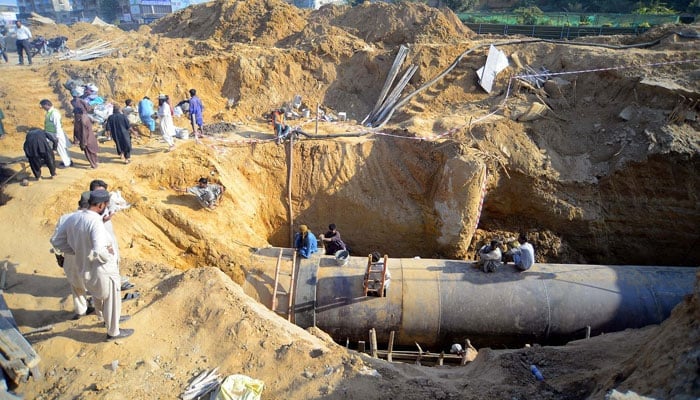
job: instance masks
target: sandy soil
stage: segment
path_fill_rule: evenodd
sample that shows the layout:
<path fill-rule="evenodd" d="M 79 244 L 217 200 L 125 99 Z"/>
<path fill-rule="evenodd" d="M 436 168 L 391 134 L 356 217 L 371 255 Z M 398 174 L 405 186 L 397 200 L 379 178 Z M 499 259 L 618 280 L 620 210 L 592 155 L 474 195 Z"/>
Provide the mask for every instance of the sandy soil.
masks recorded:
<path fill-rule="evenodd" d="M 475 37 L 453 15 L 417 4 L 398 6 L 380 4 L 302 11 L 273 0 L 248 2 L 220 1 L 189 8 L 133 33 L 87 25 L 34 27 L 35 33 L 68 36 L 71 49 L 96 40 L 112 40 L 120 45 L 114 56 L 81 63 L 36 57 L 34 66 L 1 65 L 0 106 L 8 135 L 1 141 L 3 174 L 1 215 L 0 255 L 8 267 L 5 297 L 23 333 L 53 323 L 53 331 L 27 336 L 42 359 L 42 378 L 16 388 L 26 398 L 177 398 L 196 373 L 217 366 L 224 375 L 240 373 L 265 381 L 264 398 L 543 399 L 603 398 L 612 388 L 660 398 L 686 399 L 700 396 L 698 369 L 700 289 L 659 326 L 601 336 L 563 346 L 502 350 L 480 349 L 478 359 L 464 367 L 425 367 L 375 360 L 335 344 L 323 332 L 301 330 L 247 296 L 240 287 L 255 264 L 251 249 L 288 245 L 285 146 L 274 145 L 263 114 L 301 93 L 306 109 L 321 104 L 326 113 L 348 112 L 348 123 L 320 123 L 318 137 L 295 144 L 294 156 L 300 166 L 292 178 L 294 217 L 320 231 L 332 218 L 359 255 L 378 247 L 395 256 L 469 258 L 483 241 L 525 230 L 536 245 L 538 261 L 700 265 L 698 186 L 700 137 L 697 118 L 700 83 L 697 64 L 666 62 L 698 59 L 698 42 L 667 34 L 680 28 L 667 26 L 640 38 L 615 37 L 591 39 L 608 46 L 662 40 L 653 47 L 628 49 L 537 43 L 501 45 L 511 57 L 511 67 L 497 78 L 497 93 L 487 95 L 478 88 L 474 72 L 487 56 L 483 49 L 465 58 L 452 73 L 404 106 L 381 132 L 401 138 L 370 134 L 325 141 L 323 135 L 367 131 L 357 123 L 372 109 L 399 44 L 411 44 L 409 62 L 420 67 L 406 89 L 414 90 L 446 68 L 464 51 L 507 39 Z M 66 115 L 69 97 L 62 85 L 69 77 L 95 82 L 104 96 L 115 101 L 167 92 L 176 100 L 196 86 L 205 104 L 206 121 L 228 123 L 199 145 L 179 140 L 176 152 L 167 153 L 157 134 L 136 142 L 132 164 L 121 163 L 110 141 L 100 145 L 101 166 L 93 171 L 75 147 L 70 150 L 77 167 L 59 170 L 57 178 L 19 185 L 29 173 L 21 149 L 26 129 L 44 124 L 39 99 L 50 98 Z M 113 219 L 123 257 L 122 270 L 136 284 L 141 298 L 123 304 L 132 319 L 123 326 L 137 329 L 133 339 L 104 343 L 104 330 L 93 315 L 73 322 L 68 285 L 49 251 L 48 239 L 59 216 L 73 209 L 80 194 L 94 178 L 104 179 L 133 204 Z M 534 68 L 545 66 L 552 71 L 575 71 L 615 65 L 621 68 L 594 74 L 578 74 L 542 89 L 514 85 L 506 98 L 509 76 L 518 72 L 515 60 Z M 214 211 L 201 210 L 192 197 L 178 195 L 170 188 L 188 185 L 205 175 L 228 187 L 222 205 Z M 527 367 L 531 362 L 540 366 L 546 381 L 537 383 Z M 524 117 L 537 101 L 548 110 L 532 120 Z M 453 134 L 437 141 L 402 138 L 429 138 L 454 128 Z M 313 121 L 296 120 L 308 133 L 316 130 Z M 487 194 L 481 214 L 479 206 L 484 178 Z M 64 116 L 64 129 L 72 137 L 72 119 Z"/>

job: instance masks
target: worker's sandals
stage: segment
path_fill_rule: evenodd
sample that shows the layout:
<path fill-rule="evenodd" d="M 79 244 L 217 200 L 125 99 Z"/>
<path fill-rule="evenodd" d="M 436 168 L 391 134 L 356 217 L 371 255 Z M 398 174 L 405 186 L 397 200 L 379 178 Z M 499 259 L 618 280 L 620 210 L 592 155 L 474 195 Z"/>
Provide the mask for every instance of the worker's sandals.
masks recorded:
<path fill-rule="evenodd" d="M 120 329 L 120 334 L 115 336 L 113 336 L 107 335 L 107 341 L 112 341 L 126 338 L 134 334 L 135 330 L 133 329 Z"/>

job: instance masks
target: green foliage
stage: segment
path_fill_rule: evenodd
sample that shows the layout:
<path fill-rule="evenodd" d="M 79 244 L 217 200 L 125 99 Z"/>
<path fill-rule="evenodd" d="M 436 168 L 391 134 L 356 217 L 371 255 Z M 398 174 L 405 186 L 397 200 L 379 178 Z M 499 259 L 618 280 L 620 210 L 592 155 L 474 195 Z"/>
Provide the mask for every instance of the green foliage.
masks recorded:
<path fill-rule="evenodd" d="M 442 0 L 442 3 L 456 13 L 458 12 L 462 12 L 470 10 L 474 8 L 478 1 L 479 0 Z"/>
<path fill-rule="evenodd" d="M 513 11 L 517 16 L 518 23 L 526 25 L 536 25 L 538 17 L 540 17 L 544 15 L 541 9 L 535 6 L 531 6 L 529 7 L 522 7 L 518 8 Z"/>
<path fill-rule="evenodd" d="M 638 8 L 633 11 L 634 14 L 647 15 L 669 15 L 678 14 L 674 9 L 668 8 L 666 4 L 657 1 L 653 1 L 649 6 L 640 5 Z"/>
<path fill-rule="evenodd" d="M 687 7 L 686 11 L 690 13 L 700 14 L 700 0 L 692 0 Z"/>

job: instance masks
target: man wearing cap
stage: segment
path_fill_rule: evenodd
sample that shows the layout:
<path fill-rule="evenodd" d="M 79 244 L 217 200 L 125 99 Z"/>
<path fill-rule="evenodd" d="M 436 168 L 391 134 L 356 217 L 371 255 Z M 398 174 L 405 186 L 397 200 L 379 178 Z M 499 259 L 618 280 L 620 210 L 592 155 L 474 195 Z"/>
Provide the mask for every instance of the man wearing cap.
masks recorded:
<path fill-rule="evenodd" d="M 310 231 L 306 225 L 300 225 L 298 234 L 296 232 L 294 243 L 295 243 L 294 247 L 298 250 L 299 255 L 304 258 L 308 258 L 314 253 L 318 252 L 318 243 L 316 238 L 314 234 Z"/>
<path fill-rule="evenodd" d="M 158 98 L 158 117 L 160 120 L 160 129 L 164 140 L 169 146 L 168 152 L 174 149 L 174 137 L 176 133 L 174 122 L 173 123 L 172 111 L 166 95 L 160 94 Z"/>
<path fill-rule="evenodd" d="M 86 289 L 94 296 L 97 315 L 103 319 L 107 330 L 107 341 L 129 337 L 134 333 L 133 329 L 120 329 L 119 325 L 121 321 L 127 320 L 128 316 L 120 317 L 121 310 L 120 281 L 119 269 L 115 256 L 112 239 L 106 229 L 102 218 L 102 214 L 107 206 L 111 195 L 105 190 L 95 190 L 90 192 L 88 209 L 83 212 L 73 214 L 62 224 L 52 239 L 51 243 L 54 247 L 67 254 L 75 254 L 78 266 L 84 273 Z"/>
<path fill-rule="evenodd" d="M 130 156 L 132 148 L 131 139 L 131 127 L 128 119 L 121 111 L 119 104 L 113 104 L 113 114 L 109 116 L 105 124 L 106 131 L 110 133 L 115 143 L 117 155 L 124 158 L 126 164 L 130 163 Z"/>
<path fill-rule="evenodd" d="M 185 193 L 190 193 L 196 196 L 200 204 L 204 208 L 215 209 L 220 198 L 226 190 L 222 185 L 209 183 L 207 177 L 201 177 L 198 181 L 197 186 L 193 186 L 186 189 L 179 189 L 175 188 L 175 190 Z"/>
<path fill-rule="evenodd" d="M 74 117 L 74 141 L 78 143 L 90 164 L 91 168 L 95 169 L 98 165 L 98 157 L 97 155 L 99 148 L 97 139 L 93 131 L 92 122 L 82 107 L 73 109 Z"/>
<path fill-rule="evenodd" d="M 77 319 L 95 311 L 95 309 L 89 305 L 87 297 L 87 291 L 83 274 L 74 254 L 63 253 L 58 249 L 53 249 L 58 263 L 63 269 L 67 279 L 71 287 L 71 292 L 73 300 L 75 314 L 72 319 Z M 78 203 L 78 210 L 62 215 L 58 220 L 51 242 L 54 241 L 62 225 L 72 216 L 77 213 L 81 213 L 89 207 L 89 202 L 90 192 L 82 192 L 81 198 Z"/>
<path fill-rule="evenodd" d="M 41 168 L 43 164 L 47 165 L 51 177 L 56 176 L 56 172 L 55 161 L 53 151 L 57 148 L 58 142 L 57 138 L 52 134 L 40 129 L 32 128 L 27 133 L 23 147 L 26 156 L 29 162 L 32 172 L 37 180 L 41 177 Z"/>
<path fill-rule="evenodd" d="M 66 168 L 71 166 L 72 162 L 67 150 L 70 145 L 62 127 L 60 112 L 54 107 L 51 101 L 47 99 L 40 100 L 40 107 L 46 111 L 45 118 L 45 131 L 55 135 L 58 140 L 58 144 L 56 150 L 61 158 L 63 166 L 58 168 Z"/>
<path fill-rule="evenodd" d="M 73 109 L 79 108 L 83 110 L 84 114 L 88 114 L 92 112 L 93 108 L 89 105 L 87 101 L 81 97 L 84 93 L 84 89 L 81 87 L 77 87 L 71 90 L 72 99 L 71 99 L 70 103 Z"/>

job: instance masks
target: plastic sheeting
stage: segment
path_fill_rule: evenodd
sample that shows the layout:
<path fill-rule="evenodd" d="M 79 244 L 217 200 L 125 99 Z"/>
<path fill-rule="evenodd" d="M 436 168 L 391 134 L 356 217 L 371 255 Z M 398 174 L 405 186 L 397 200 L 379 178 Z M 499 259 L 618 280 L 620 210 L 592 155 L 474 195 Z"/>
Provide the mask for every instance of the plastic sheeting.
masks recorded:
<path fill-rule="evenodd" d="M 264 382 L 260 380 L 254 379 L 244 375 L 237 375 L 229 375 L 221 385 L 220 390 L 216 398 L 218 400 L 260 400 L 264 386 Z"/>

